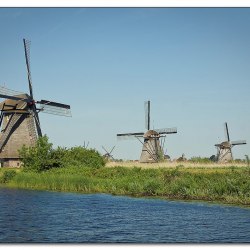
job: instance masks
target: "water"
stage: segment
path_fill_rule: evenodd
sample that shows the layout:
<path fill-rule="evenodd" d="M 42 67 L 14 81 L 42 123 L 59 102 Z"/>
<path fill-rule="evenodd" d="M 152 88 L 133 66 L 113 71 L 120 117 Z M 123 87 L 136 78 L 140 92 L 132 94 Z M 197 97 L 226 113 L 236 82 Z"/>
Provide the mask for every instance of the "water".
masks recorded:
<path fill-rule="evenodd" d="M 140 199 L 125 197 L 100 194 L 88 195 L 84 194 L 64 193 L 10 189 L 0 189 L 0 242 L 17 243 L 26 242 L 47 243 L 90 243 L 88 242 L 99 243 L 125 242 L 134 243 L 173 243 L 177 242 L 206 243 L 224 243 L 234 242 L 241 243 L 250 242 L 250 209 L 232 206 L 218 205 L 204 203 L 167 201 L 155 199 Z"/>

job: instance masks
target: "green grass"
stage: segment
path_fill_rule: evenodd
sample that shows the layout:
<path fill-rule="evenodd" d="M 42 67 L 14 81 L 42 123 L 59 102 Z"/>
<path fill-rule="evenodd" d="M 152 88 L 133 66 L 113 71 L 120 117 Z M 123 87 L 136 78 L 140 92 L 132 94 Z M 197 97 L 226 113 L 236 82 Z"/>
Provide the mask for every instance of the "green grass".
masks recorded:
<path fill-rule="evenodd" d="M 126 195 L 138 197 L 159 197 L 171 199 L 216 201 L 225 203 L 250 205 L 250 171 L 246 168 L 233 167 L 229 168 L 181 168 L 183 167 L 169 168 L 145 169 L 137 167 L 125 168 L 127 167 L 106 167 L 98 168 L 82 167 L 80 168 L 74 167 L 68 168 L 56 168 L 43 172 L 39 173 L 19 171 L 14 175 L 7 175 L 7 181 L 5 181 L 5 185 L 12 187 L 43 190 L 63 191 L 89 193 L 106 193 L 118 195 Z M 0 173 L 0 183 L 3 175 L 2 170 Z"/>

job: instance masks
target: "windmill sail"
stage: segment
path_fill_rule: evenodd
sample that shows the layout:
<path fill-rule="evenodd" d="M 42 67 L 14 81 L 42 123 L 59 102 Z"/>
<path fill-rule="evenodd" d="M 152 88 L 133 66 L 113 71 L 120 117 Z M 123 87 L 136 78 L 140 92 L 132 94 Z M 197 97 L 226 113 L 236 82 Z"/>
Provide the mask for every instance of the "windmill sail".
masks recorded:
<path fill-rule="evenodd" d="M 52 114 L 56 115 L 63 116 L 71 117 L 72 115 L 71 116 L 70 106 L 65 104 L 59 103 L 54 102 L 45 100 L 42 100 L 37 102 L 39 104 L 40 104 L 39 108 L 37 109 L 45 113 Z"/>
<path fill-rule="evenodd" d="M 21 95 L 19 94 L 24 94 L 23 92 L 12 90 L 4 86 L 0 86 L 0 94 L 5 95 L 12 96 Z M 3 98 L 5 98 L 4 96 Z"/>
<path fill-rule="evenodd" d="M 159 129 L 155 129 L 153 130 L 160 134 L 170 134 L 177 133 L 177 128 L 175 127 L 171 128 L 167 128 Z"/>
<path fill-rule="evenodd" d="M 226 121 L 225 123 L 225 130 L 226 140 L 229 142 L 230 141 L 228 128 L 227 123 Z"/>
<path fill-rule="evenodd" d="M 26 94 L 22 92 L 12 90 L 7 88 L 3 86 L 0 86 L 0 98 L 8 99 L 18 101 L 26 101 L 26 102 L 30 101 L 30 100 Z"/>
<path fill-rule="evenodd" d="M 28 102 L 31 100 L 24 98 L 23 98 L 16 96 L 10 96 L 8 95 L 0 94 L 0 98 L 11 99 L 9 100 L 23 101 Z"/>
<path fill-rule="evenodd" d="M 144 104 L 145 114 L 145 128 L 148 130 L 150 130 L 150 101 L 146 101 Z"/>
<path fill-rule="evenodd" d="M 30 63 L 30 46 L 31 42 L 25 39 L 23 39 L 25 53 L 25 57 L 27 70 L 28 79 L 29 87 L 30 95 L 33 100 L 33 95 L 32 82 L 31 78 Z"/>
<path fill-rule="evenodd" d="M 143 132 L 140 132 L 136 133 L 131 133 L 117 134 L 117 138 L 120 139 L 129 139 L 139 137 L 143 137 L 144 133 Z"/>
<path fill-rule="evenodd" d="M 240 140 L 236 141 L 233 141 L 232 140 L 231 145 L 242 145 L 247 144 L 246 141 L 247 140 Z"/>

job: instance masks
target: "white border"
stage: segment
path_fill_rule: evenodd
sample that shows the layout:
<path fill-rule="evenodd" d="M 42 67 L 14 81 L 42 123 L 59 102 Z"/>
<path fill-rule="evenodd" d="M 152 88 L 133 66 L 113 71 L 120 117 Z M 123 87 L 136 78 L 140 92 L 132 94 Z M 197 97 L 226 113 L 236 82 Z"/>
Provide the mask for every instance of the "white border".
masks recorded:
<path fill-rule="evenodd" d="M 250 0 L 45 0 L 41 1 L 41 0 L 36 1 L 32 0 L 0 0 L 0 7 L 250 7 Z"/>

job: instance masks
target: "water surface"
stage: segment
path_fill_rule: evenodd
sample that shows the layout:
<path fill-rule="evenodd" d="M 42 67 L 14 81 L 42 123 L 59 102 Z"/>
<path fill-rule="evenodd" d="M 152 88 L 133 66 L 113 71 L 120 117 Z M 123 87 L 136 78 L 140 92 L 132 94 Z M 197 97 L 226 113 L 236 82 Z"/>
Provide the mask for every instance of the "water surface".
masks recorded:
<path fill-rule="evenodd" d="M 120 242 L 127 243 L 173 243 L 177 242 L 204 243 L 243 243 L 250 242 L 250 209 L 233 206 L 219 205 L 196 202 L 166 201 L 166 200 L 134 198 L 99 194 L 94 194 L 90 195 L 82 194 L 35 191 L 15 189 L 0 189 L 0 242 L 20 243 L 24 242 L 43 243 L 116 243 Z"/>

